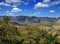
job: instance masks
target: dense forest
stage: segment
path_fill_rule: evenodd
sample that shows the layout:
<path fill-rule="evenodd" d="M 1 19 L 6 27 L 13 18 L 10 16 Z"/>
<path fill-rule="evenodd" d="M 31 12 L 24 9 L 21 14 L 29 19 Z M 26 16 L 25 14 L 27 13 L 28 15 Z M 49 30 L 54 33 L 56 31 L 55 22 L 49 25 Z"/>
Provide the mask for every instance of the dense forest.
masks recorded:
<path fill-rule="evenodd" d="M 59 27 L 60 25 L 57 25 L 55 26 L 55 25 L 53 25 L 52 24 L 50 25 L 49 23 L 48 25 L 37 25 L 35 26 L 35 25 L 26 25 L 27 26 L 15 25 L 8 22 L 9 21 L 9 18 L 8 17 L 4 17 L 3 21 L 0 21 L 0 44 L 60 44 L 60 28 Z M 58 26 L 58 27 L 57 26 Z M 57 28 L 57 29 L 56 29 Z"/>

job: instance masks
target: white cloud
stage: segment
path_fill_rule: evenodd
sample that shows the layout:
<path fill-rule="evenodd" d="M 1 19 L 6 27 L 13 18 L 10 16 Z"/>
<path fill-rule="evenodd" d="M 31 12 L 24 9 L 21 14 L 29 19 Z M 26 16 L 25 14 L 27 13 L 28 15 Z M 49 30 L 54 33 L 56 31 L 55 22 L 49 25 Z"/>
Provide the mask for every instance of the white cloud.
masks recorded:
<path fill-rule="evenodd" d="M 12 5 L 2 2 L 0 2 L 0 6 L 10 6 Z"/>
<path fill-rule="evenodd" d="M 50 0 L 43 0 L 43 2 L 50 2 Z"/>
<path fill-rule="evenodd" d="M 45 8 L 49 7 L 60 4 L 60 0 L 50 1 L 52 0 L 43 0 L 43 2 L 37 2 L 39 3 L 35 4 L 34 9 L 41 8 Z M 46 3 L 45 4 L 45 2 L 46 2 Z"/>
<path fill-rule="evenodd" d="M 5 2 L 10 3 L 13 1 L 11 0 L 5 0 Z"/>
<path fill-rule="evenodd" d="M 27 1 L 22 1 L 19 3 L 26 5 L 28 5 L 30 2 L 30 0 L 25 0 Z"/>
<path fill-rule="evenodd" d="M 41 12 L 37 12 L 33 13 L 33 16 L 39 15 L 40 13 Z"/>
<path fill-rule="evenodd" d="M 14 8 L 18 6 L 16 5 L 11 6 L 14 7 Z"/>
<path fill-rule="evenodd" d="M 60 4 L 60 0 L 56 0 L 56 1 L 50 3 L 51 6 L 55 5 Z"/>
<path fill-rule="evenodd" d="M 11 12 L 21 12 L 22 10 L 16 7 L 14 7 Z"/>
<path fill-rule="evenodd" d="M 10 3 L 17 3 L 21 1 L 19 0 L 5 0 L 5 2 Z"/>
<path fill-rule="evenodd" d="M 36 4 L 35 4 L 34 8 L 36 9 L 37 8 L 45 8 L 49 7 L 49 4 L 45 4 L 40 2 Z"/>
<path fill-rule="evenodd" d="M 53 13 L 55 12 L 55 10 L 51 10 L 48 12 Z"/>
<path fill-rule="evenodd" d="M 28 2 L 24 2 L 24 5 L 28 5 L 30 3 Z"/>
<path fill-rule="evenodd" d="M 0 6 L 3 6 L 1 5 L 6 6 L 16 7 L 16 6 L 24 4 L 24 5 L 28 5 L 30 1 L 30 0 L 25 1 L 21 0 L 5 0 L 5 2 L 0 2 Z"/>
<path fill-rule="evenodd" d="M 11 13 L 8 13 L 7 16 L 15 16 Z"/>

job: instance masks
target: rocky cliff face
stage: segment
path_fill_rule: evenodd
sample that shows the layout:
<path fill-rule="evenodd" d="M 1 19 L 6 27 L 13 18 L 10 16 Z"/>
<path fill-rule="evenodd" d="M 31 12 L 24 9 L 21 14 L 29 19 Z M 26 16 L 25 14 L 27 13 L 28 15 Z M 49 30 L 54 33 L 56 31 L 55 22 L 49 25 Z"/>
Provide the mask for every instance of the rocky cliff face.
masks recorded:
<path fill-rule="evenodd" d="M 44 24 L 49 23 L 60 23 L 60 19 L 58 18 L 53 18 L 43 17 L 39 17 L 31 16 L 33 17 L 25 16 L 18 16 L 12 17 L 14 16 L 9 16 L 10 20 L 9 22 L 17 23 L 21 24 L 21 23 L 25 24 L 26 23 L 37 23 L 42 24 L 46 23 Z M 0 16 L 0 21 L 2 21 L 4 17 L 5 16 Z"/>
<path fill-rule="evenodd" d="M 59 17 L 56 23 L 59 24 L 60 24 L 60 17 Z"/>

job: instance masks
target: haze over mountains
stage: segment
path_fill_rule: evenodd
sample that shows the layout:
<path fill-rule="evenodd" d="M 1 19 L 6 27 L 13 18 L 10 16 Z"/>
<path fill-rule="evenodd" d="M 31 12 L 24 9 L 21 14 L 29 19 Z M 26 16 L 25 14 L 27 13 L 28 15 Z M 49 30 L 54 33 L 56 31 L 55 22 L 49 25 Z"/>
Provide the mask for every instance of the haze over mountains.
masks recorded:
<path fill-rule="evenodd" d="M 22 24 L 23 22 L 23 24 L 32 23 L 45 24 L 52 23 L 53 24 L 57 24 L 55 23 L 60 24 L 60 18 L 55 18 L 43 17 L 39 17 L 31 16 L 33 17 L 25 16 L 8 16 L 10 20 L 9 21 L 9 22 L 14 23 Z M 0 16 L 0 21 L 3 21 L 4 16 Z"/>

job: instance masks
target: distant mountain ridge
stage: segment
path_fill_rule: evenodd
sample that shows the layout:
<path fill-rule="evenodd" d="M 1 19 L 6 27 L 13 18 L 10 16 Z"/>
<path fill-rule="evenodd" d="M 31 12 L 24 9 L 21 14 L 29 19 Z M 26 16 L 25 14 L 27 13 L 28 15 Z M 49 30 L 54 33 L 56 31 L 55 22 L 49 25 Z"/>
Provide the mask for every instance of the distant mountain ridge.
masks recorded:
<path fill-rule="evenodd" d="M 7 16 L 10 18 L 9 22 L 17 23 L 21 24 L 21 23 L 25 24 L 30 23 L 37 23 L 41 24 L 48 23 L 53 23 L 54 24 L 55 23 L 60 24 L 60 18 L 55 18 L 43 17 L 39 17 L 31 16 L 33 17 L 25 16 Z M 3 21 L 3 18 L 6 16 L 0 16 L 0 21 Z"/>

